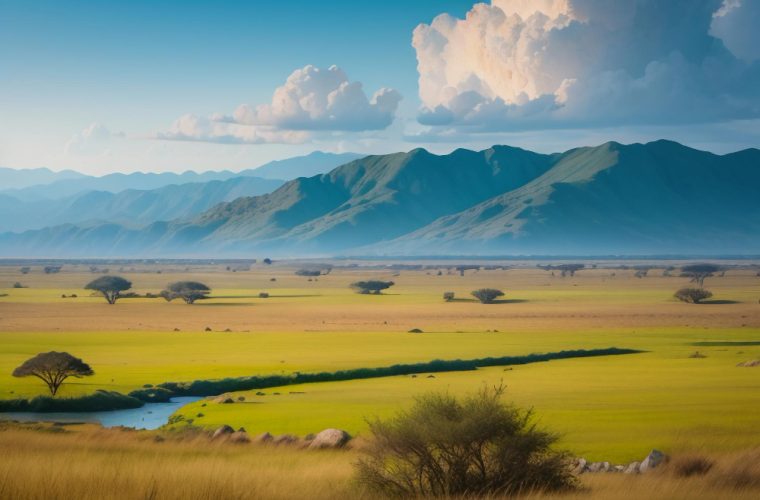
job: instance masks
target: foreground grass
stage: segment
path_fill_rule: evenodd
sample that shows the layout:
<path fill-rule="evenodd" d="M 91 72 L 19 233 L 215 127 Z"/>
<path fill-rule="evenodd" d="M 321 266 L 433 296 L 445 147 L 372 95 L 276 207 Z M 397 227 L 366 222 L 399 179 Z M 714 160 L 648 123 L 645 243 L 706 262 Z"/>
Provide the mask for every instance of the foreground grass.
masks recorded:
<path fill-rule="evenodd" d="M 68 431 L 53 433 L 50 426 L 28 426 L 2 425 L 0 433 L 0 497 L 21 500 L 64 499 L 90 500 L 111 499 L 169 499 L 207 500 L 223 498 L 252 499 L 258 498 L 277 499 L 311 498 L 328 500 L 350 498 L 367 499 L 372 497 L 353 483 L 353 464 L 359 456 L 358 450 L 330 451 L 310 451 L 284 447 L 212 443 L 205 437 L 176 440 L 170 436 L 163 442 L 154 441 L 154 433 L 100 429 L 90 426 L 67 426 Z M 671 465 L 644 476 L 628 476 L 620 474 L 585 475 L 581 477 L 581 490 L 575 494 L 554 496 L 550 498 L 618 499 L 677 499 L 706 498 L 743 500 L 756 498 L 760 491 L 760 450 L 749 450 L 727 454 L 711 452 L 705 455 L 716 463 L 705 476 L 679 478 Z M 549 498 L 539 494 L 524 496 L 532 499 Z"/>

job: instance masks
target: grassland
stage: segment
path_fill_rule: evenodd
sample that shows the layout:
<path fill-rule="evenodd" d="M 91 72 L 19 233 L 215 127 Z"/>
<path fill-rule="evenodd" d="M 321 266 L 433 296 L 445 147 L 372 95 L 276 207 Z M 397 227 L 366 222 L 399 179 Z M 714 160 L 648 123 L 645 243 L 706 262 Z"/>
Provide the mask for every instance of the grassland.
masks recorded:
<path fill-rule="evenodd" d="M 65 266 L 60 274 L 45 275 L 37 268 L 23 276 L 16 267 L 0 267 L 0 398 L 27 397 L 44 392 L 38 380 L 11 378 L 10 371 L 25 359 L 41 351 L 65 350 L 88 361 L 97 375 L 64 383 L 61 395 L 78 395 L 102 389 L 124 392 L 160 382 L 375 367 L 440 359 L 461 359 L 616 346 L 647 351 L 636 355 L 556 361 L 521 366 L 452 373 L 301 385 L 234 394 L 246 401 L 225 406 L 205 400 L 184 408 L 180 414 L 197 425 L 212 427 L 222 424 L 246 427 L 250 433 L 263 432 L 304 434 L 338 426 L 361 436 L 366 430 L 366 417 L 385 416 L 410 403 L 414 395 L 431 389 L 461 392 L 504 381 L 510 400 L 535 409 L 541 424 L 561 433 L 563 446 L 587 458 L 620 461 L 639 459 L 654 446 L 670 452 L 704 450 L 714 453 L 732 452 L 760 443 L 760 368 L 737 368 L 738 362 L 760 358 L 760 278 L 753 269 L 729 270 L 725 276 L 708 278 L 706 285 L 714 294 L 712 302 L 697 306 L 674 301 L 672 293 L 689 282 L 684 278 L 662 276 L 662 270 L 653 269 L 646 278 L 634 278 L 634 270 L 589 269 L 567 278 L 534 268 L 457 272 L 338 269 L 313 281 L 294 275 L 294 266 L 255 266 L 252 271 L 231 273 L 222 266 L 177 267 L 146 264 L 117 273 L 133 281 L 136 293 L 157 292 L 168 282 L 191 278 L 211 285 L 213 298 L 191 306 L 154 299 L 123 299 L 112 307 L 82 287 L 95 276 L 84 266 Z M 347 284 L 362 278 L 391 279 L 397 284 L 382 296 L 352 294 Z M 505 302 L 485 306 L 469 298 L 470 290 L 492 286 L 506 291 Z M 339 454 L 325 474 L 344 486 L 351 460 Z M 238 452 L 220 452 L 216 459 L 233 469 L 243 466 Z M 447 303 L 440 298 L 445 291 L 455 291 L 458 300 Z M 29 288 L 10 288 L 17 280 Z M 690 358 L 696 350 L 707 357 Z M 406 333 L 416 327 L 424 333 Z"/>

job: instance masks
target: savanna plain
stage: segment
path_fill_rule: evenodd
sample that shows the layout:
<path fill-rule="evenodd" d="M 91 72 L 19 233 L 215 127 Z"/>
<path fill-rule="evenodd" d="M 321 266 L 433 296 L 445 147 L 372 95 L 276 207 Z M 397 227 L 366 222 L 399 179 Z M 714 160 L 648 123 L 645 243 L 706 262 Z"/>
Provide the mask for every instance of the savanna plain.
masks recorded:
<path fill-rule="evenodd" d="M 760 366 L 739 366 L 760 358 L 760 267 L 747 261 L 721 262 L 722 271 L 704 279 L 713 297 L 696 305 L 674 299 L 675 290 L 694 285 L 677 271 L 684 262 L 590 262 L 573 274 L 538 268 L 535 262 L 491 262 L 457 271 L 455 262 L 431 261 L 396 267 L 384 262 L 335 261 L 329 273 L 302 277 L 295 272 L 314 263 L 282 261 L 237 269 L 226 264 L 158 262 L 96 263 L 131 281 L 135 297 L 124 297 L 112 305 L 83 286 L 97 277 L 89 263 L 67 263 L 56 273 L 43 273 L 41 265 L 12 263 L 0 266 L 0 399 L 33 398 L 48 391 L 38 379 L 12 377 L 12 370 L 37 353 L 63 350 L 89 363 L 95 375 L 65 380 L 56 398 L 74 398 L 102 390 L 127 393 L 164 383 L 256 376 L 305 374 L 425 363 L 435 360 L 467 360 L 616 347 L 638 351 L 630 354 L 572 358 L 521 364 L 486 365 L 473 369 L 294 384 L 211 395 L 182 407 L 157 430 L 106 429 L 93 425 L 0 422 L 0 498 L 375 498 L 356 478 L 355 465 L 372 439 L 370 421 L 389 418 L 411 406 L 419 395 L 435 392 L 460 396 L 498 385 L 506 402 L 534 410 L 534 423 L 559 435 L 556 446 L 576 457 L 623 464 L 644 458 L 653 448 L 666 452 L 672 460 L 647 474 L 582 474 L 575 490 L 563 493 L 524 492 L 524 498 L 757 498 L 760 493 Z M 293 435 L 297 443 L 281 445 L 210 440 L 209 433 L 225 424 L 250 434 Z M 169 282 L 199 280 L 212 288 L 209 296 L 190 305 L 156 296 Z M 328 428 L 343 429 L 354 437 L 345 449 L 311 450 L 298 445 L 306 436 Z M 360 280 L 392 281 L 394 285 L 379 294 L 358 294 L 349 285 Z M 495 303 L 481 304 L 470 291 L 492 287 L 505 292 Z M 683 462 L 709 461 L 703 474 L 682 474 Z"/>

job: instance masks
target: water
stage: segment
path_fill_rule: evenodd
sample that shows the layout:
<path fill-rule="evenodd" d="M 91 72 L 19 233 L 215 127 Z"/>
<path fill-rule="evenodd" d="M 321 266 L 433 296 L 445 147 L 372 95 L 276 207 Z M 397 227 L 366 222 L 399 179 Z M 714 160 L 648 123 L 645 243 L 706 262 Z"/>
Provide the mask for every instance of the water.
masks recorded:
<path fill-rule="evenodd" d="M 98 423 L 105 427 L 123 426 L 138 429 L 156 429 L 167 423 L 170 416 L 178 409 L 186 404 L 202 399 L 197 397 L 174 397 L 167 403 L 147 403 L 141 408 L 95 412 L 56 412 L 50 413 L 18 412 L 0 413 L 0 420 L 14 420 L 26 422 Z"/>

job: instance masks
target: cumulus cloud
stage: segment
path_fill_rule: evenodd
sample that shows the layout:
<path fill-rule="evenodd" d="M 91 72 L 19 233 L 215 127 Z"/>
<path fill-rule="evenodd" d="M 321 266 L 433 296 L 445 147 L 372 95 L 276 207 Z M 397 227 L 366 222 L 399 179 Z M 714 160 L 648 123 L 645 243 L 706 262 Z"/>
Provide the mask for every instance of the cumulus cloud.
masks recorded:
<path fill-rule="evenodd" d="M 760 117 L 760 36 L 754 28 L 760 20 L 757 0 L 493 0 L 491 4 L 476 4 L 463 20 L 444 14 L 436 17 L 430 25 L 422 24 L 415 29 L 412 42 L 417 54 L 422 109 L 417 120 L 424 125 L 481 131 L 530 129 L 535 128 L 707 122 Z"/>
<path fill-rule="evenodd" d="M 109 154 L 113 139 L 120 139 L 125 137 L 124 133 L 120 132 L 112 132 L 107 127 L 102 124 L 96 122 L 91 124 L 80 132 L 74 135 L 64 146 L 64 154 L 69 155 L 77 155 L 90 156 L 105 155 Z"/>
<path fill-rule="evenodd" d="M 178 118 L 167 131 L 156 134 L 156 138 L 160 139 L 252 144 L 265 143 L 295 143 L 309 140 L 312 132 L 325 131 L 346 131 L 353 132 L 386 129 L 393 121 L 401 96 L 396 90 L 382 87 L 370 97 L 366 95 L 360 82 L 350 82 L 345 72 L 337 66 L 322 69 L 309 65 L 293 72 L 282 86 L 275 89 L 271 102 L 258 105 L 242 104 L 229 115 L 216 113 L 208 117 L 202 117 L 189 114 Z"/>

